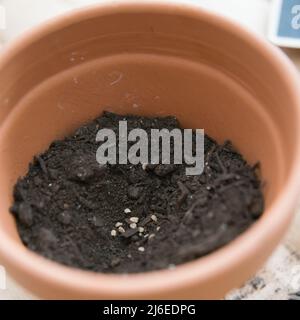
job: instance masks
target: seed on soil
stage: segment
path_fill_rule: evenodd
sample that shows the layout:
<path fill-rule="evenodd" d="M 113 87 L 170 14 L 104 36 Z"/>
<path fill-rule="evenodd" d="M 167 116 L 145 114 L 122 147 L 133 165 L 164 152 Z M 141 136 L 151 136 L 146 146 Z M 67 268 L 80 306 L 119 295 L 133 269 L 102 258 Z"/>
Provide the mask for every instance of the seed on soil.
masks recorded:
<path fill-rule="evenodd" d="M 139 227 L 138 230 L 141 234 L 142 233 L 146 230 L 142 227 Z"/>
<path fill-rule="evenodd" d="M 118 229 L 119 232 L 121 233 L 125 233 L 125 230 L 121 225 Z"/>
<path fill-rule="evenodd" d="M 111 230 L 111 236 L 113 237 L 117 236 L 117 231 L 115 230 Z"/>
<path fill-rule="evenodd" d="M 128 220 L 130 220 L 130 222 L 134 223 L 138 223 L 139 222 L 139 218 L 137 217 L 132 217 Z"/>
<path fill-rule="evenodd" d="M 123 224 L 122 222 L 117 222 L 115 225 L 116 228 L 118 228 L 124 225 Z"/>
<path fill-rule="evenodd" d="M 149 236 L 149 240 L 154 238 L 155 236 L 155 234 L 150 234 Z"/>
<path fill-rule="evenodd" d="M 139 246 L 138 251 L 143 252 L 145 251 L 145 248 L 144 247 L 140 247 Z"/>
<path fill-rule="evenodd" d="M 160 226 L 159 225 L 156 229 L 158 232 L 160 230 Z"/>
<path fill-rule="evenodd" d="M 127 208 L 123 211 L 128 214 L 129 213 L 131 213 L 131 210 L 128 208 Z"/>
<path fill-rule="evenodd" d="M 137 228 L 137 224 L 136 223 L 132 223 L 129 225 L 131 229 L 136 229 Z"/>
<path fill-rule="evenodd" d="M 155 222 L 157 222 L 158 221 L 157 216 L 153 214 L 152 216 L 151 214 L 151 219 Z"/>

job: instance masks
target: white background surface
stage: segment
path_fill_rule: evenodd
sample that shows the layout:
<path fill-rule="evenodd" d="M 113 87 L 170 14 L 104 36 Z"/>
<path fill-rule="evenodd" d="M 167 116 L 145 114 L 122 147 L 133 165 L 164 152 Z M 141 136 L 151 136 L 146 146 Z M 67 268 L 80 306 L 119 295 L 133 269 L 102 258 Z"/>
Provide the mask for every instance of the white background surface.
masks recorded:
<path fill-rule="evenodd" d="M 228 295 L 227 299 L 286 299 L 289 293 L 300 289 L 300 261 L 297 257 L 300 253 L 300 209 L 297 217 L 285 241 L 277 250 L 262 271 L 258 273 L 257 277 L 242 288 L 233 292 Z M 0 46 L 3 47 L 25 31 L 44 21 L 49 18 L 70 10 L 94 3 L 107 2 L 107 0 L 0 0 L 0 4 L 6 6 L 7 29 L 0 31 Z M 172 0 L 175 2 L 185 2 L 211 10 L 235 20 L 257 34 L 264 37 L 267 33 L 268 19 L 270 10 L 271 0 Z M 29 294 L 25 292 L 7 276 L 7 290 L 0 290 L 0 299 L 28 299 L 32 298 Z M 300 51 L 294 50 L 288 50 L 286 51 L 295 63 L 300 68 Z M 171 0 L 161 0 L 157 2 L 170 2 Z"/>

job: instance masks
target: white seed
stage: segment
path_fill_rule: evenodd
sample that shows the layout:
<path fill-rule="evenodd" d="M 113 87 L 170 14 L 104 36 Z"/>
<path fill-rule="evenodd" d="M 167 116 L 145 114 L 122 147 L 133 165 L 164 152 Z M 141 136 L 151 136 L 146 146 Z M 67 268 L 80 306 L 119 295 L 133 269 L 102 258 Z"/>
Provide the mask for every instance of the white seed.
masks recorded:
<path fill-rule="evenodd" d="M 127 208 L 123 211 L 126 213 L 131 213 L 131 210 L 128 208 Z"/>
<path fill-rule="evenodd" d="M 139 227 L 138 230 L 141 234 L 142 233 L 146 230 L 142 227 Z"/>
<path fill-rule="evenodd" d="M 158 232 L 160 230 L 160 226 L 159 225 L 156 229 Z"/>
<path fill-rule="evenodd" d="M 143 252 L 145 251 L 145 248 L 144 247 L 140 247 L 139 246 L 138 251 Z"/>
<path fill-rule="evenodd" d="M 147 234 L 143 236 L 145 237 L 143 238 L 148 238 L 149 236 L 149 234 Z"/>
<path fill-rule="evenodd" d="M 117 222 L 115 225 L 116 228 L 118 228 L 122 226 L 124 224 L 121 222 Z"/>
<path fill-rule="evenodd" d="M 155 237 L 155 234 L 150 234 L 149 236 L 149 240 Z"/>
<path fill-rule="evenodd" d="M 119 232 L 121 233 L 125 233 L 125 230 L 121 225 L 118 229 Z"/>
<path fill-rule="evenodd" d="M 155 222 L 157 222 L 158 218 L 157 220 L 157 216 L 153 214 L 152 216 L 151 214 L 151 219 Z"/>
<path fill-rule="evenodd" d="M 138 223 L 139 222 L 139 218 L 137 217 L 131 217 L 129 220 L 133 223 Z"/>
<path fill-rule="evenodd" d="M 117 234 L 116 230 L 111 230 L 111 236 L 115 237 Z"/>
<path fill-rule="evenodd" d="M 136 223 L 132 223 L 129 225 L 131 229 L 136 229 L 137 228 L 137 224 Z"/>

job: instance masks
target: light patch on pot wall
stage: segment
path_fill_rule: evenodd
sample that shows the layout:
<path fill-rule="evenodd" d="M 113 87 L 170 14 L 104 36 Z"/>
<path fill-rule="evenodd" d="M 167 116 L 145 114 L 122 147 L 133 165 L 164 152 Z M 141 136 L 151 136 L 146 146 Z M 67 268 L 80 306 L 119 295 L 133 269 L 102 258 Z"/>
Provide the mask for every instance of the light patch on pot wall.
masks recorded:
<path fill-rule="evenodd" d="M 2 30 L 6 28 L 6 11 L 4 6 L 2 5 L 0 5 L 0 29 Z"/>
<path fill-rule="evenodd" d="M 0 290 L 6 290 L 6 272 L 4 267 L 0 265 Z"/>
<path fill-rule="evenodd" d="M 109 3 L 113 0 L 24 0 L 0 0 L 0 5 L 4 6 L 6 10 L 7 29 L 0 33 L 0 41 L 5 43 L 21 34 L 26 30 L 50 18 L 71 10 L 93 4 Z M 191 4 L 197 6 L 202 7 L 237 21 L 254 32 L 261 34 L 265 33 L 266 26 L 265 24 L 268 13 L 269 5 L 269 0 L 251 0 L 246 1 L 236 0 L 144 0 L 144 2 L 153 2 L 166 3 L 171 2 Z M 121 2 L 124 0 L 114 0 L 114 3 L 118 1 Z M 139 0 L 134 1 L 139 2 Z"/>

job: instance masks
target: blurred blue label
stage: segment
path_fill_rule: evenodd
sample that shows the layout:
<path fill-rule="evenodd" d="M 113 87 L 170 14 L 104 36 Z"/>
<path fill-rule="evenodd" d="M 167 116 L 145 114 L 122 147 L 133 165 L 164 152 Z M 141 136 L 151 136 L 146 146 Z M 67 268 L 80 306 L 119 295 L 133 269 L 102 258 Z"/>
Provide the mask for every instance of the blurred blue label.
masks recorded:
<path fill-rule="evenodd" d="M 283 0 L 282 3 L 281 11 L 279 19 L 278 36 L 282 37 L 295 38 L 300 38 L 300 0 Z"/>

